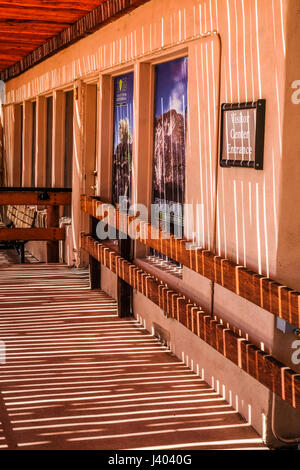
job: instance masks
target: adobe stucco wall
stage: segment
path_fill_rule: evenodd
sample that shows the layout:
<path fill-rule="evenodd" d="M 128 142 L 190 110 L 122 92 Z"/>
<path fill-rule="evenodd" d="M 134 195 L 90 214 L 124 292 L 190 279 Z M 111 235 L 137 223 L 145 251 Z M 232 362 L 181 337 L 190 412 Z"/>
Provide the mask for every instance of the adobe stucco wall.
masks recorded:
<path fill-rule="evenodd" d="M 15 104 L 54 92 L 56 126 L 54 131 L 55 155 L 53 171 L 57 187 L 60 182 L 62 156 L 60 114 L 63 108 L 62 91 L 77 85 L 79 95 L 74 107 L 73 224 L 71 235 L 75 250 L 76 262 L 80 263 L 79 236 L 81 230 L 88 230 L 86 218 L 80 215 L 79 194 L 90 190 L 85 178 L 91 168 L 88 149 L 90 138 L 87 129 L 87 83 L 98 83 L 99 92 L 98 127 L 98 195 L 109 200 L 112 139 L 111 124 L 112 75 L 129 70 L 135 70 L 134 200 L 149 204 L 151 191 L 153 72 L 150 64 L 184 55 L 189 57 L 189 97 L 186 190 L 186 202 L 204 205 L 204 215 L 200 228 L 203 245 L 232 260 L 299 290 L 300 234 L 299 207 L 300 161 L 300 107 L 291 102 L 291 83 L 300 77 L 299 33 L 300 11 L 298 0 L 153 0 L 143 6 L 7 83 L 5 115 L 5 150 L 7 167 L 13 169 L 12 156 L 16 151 L 10 123 L 17 109 Z M 150 329 L 153 319 L 170 329 L 174 351 L 181 357 L 183 353 L 205 370 L 205 378 L 211 383 L 218 383 L 239 400 L 239 411 L 247 417 L 251 406 L 252 423 L 261 434 L 270 434 L 270 392 L 216 353 L 182 327 L 165 319 L 162 313 L 139 294 L 135 294 L 135 314 L 145 319 Z M 264 170 L 223 169 L 218 166 L 218 124 L 220 103 L 253 101 L 260 98 L 267 100 Z M 251 339 L 290 365 L 293 337 L 276 332 L 274 316 L 215 285 L 212 304 L 212 283 L 185 268 L 180 289 L 192 291 L 201 304 L 209 311 L 213 305 L 214 312 L 242 330 Z M 278 402 L 277 413 L 285 412 L 278 432 L 286 436 L 300 435 L 300 414 Z M 116 289 L 112 275 L 102 270 L 103 288 L 113 295 Z M 196 231 L 187 219 L 186 223 L 187 237 Z M 220 34 L 201 39 L 202 33 L 216 31 Z"/>

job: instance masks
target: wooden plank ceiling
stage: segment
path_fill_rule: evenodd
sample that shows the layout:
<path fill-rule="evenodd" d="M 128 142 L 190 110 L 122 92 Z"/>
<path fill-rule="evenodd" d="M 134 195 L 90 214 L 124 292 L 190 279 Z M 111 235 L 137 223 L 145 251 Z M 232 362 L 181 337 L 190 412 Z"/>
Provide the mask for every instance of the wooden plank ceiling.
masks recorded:
<path fill-rule="evenodd" d="M 65 0 L 60 2 L 49 0 L 28 0 L 22 1 L 8 0 L 0 1 L 0 80 L 7 81 L 17 76 L 66 47 L 92 33 L 106 24 L 131 11 L 150 0 L 91 0 L 87 1 Z"/>
<path fill-rule="evenodd" d="M 76 0 L 65 0 L 61 1 L 43 0 L 24 0 L 20 1 L 10 0 L 0 1 L 0 72 L 19 61 L 50 38 L 56 35 L 74 23 L 95 8 L 102 4 L 106 0 L 90 0 L 86 1 Z"/>

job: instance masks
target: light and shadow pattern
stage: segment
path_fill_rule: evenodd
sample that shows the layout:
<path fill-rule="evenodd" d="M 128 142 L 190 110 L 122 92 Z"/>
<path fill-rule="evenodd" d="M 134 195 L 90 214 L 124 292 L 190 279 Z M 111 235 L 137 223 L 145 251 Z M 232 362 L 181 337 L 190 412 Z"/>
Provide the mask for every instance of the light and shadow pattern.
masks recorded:
<path fill-rule="evenodd" d="M 139 323 L 134 319 L 120 319 L 117 315 L 116 302 L 102 292 L 89 290 L 88 272 L 57 265 L 8 265 L 0 269 L 0 337 L 6 344 L 6 364 L 0 365 L 0 449 L 202 449 L 265 449 L 261 439 L 254 430 L 227 402 L 177 358 Z"/>

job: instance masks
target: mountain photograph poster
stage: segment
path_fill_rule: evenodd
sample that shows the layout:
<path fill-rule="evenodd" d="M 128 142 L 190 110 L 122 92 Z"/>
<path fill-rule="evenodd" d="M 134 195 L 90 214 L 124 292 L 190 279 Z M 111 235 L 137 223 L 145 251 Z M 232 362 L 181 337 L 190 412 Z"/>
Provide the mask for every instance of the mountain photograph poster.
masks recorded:
<path fill-rule="evenodd" d="M 114 205 L 119 204 L 120 198 L 124 198 L 122 203 L 130 206 L 131 196 L 132 154 L 133 138 L 133 98 L 134 76 L 133 72 L 128 74 L 116 77 L 114 81 L 114 137 L 113 160 L 112 189 L 112 201 Z"/>
<path fill-rule="evenodd" d="M 155 104 L 154 137 L 153 176 L 153 203 L 162 208 L 158 211 L 160 222 L 168 224 L 171 228 L 183 226 L 183 209 L 185 190 L 185 158 L 186 136 L 187 106 L 188 74 L 188 58 L 186 57 L 157 65 L 155 79 Z"/>

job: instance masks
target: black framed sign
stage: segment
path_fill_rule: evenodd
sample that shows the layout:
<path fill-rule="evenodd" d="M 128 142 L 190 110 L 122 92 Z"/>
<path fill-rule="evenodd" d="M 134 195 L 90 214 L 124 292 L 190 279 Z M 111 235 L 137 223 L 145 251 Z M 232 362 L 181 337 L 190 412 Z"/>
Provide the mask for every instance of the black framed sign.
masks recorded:
<path fill-rule="evenodd" d="M 221 142 L 220 165 L 223 167 L 234 167 L 253 168 L 257 170 L 263 170 L 264 141 L 265 129 L 265 120 L 266 100 L 259 100 L 255 102 L 234 104 L 223 104 L 221 110 Z"/>

